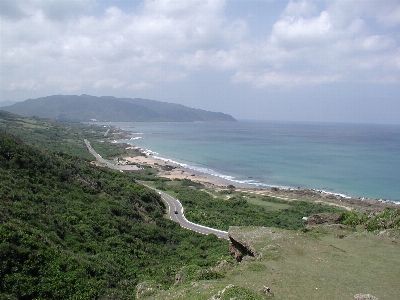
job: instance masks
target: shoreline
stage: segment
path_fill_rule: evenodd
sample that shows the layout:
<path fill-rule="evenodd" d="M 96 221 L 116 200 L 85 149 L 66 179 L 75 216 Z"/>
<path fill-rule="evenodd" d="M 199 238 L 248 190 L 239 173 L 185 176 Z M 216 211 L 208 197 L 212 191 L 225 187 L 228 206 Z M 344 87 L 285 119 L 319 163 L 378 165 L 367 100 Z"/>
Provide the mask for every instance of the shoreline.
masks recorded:
<path fill-rule="evenodd" d="M 257 186 L 247 183 L 242 183 L 232 180 L 184 167 L 183 164 L 174 161 L 170 159 L 159 157 L 149 150 L 138 147 L 128 143 L 122 143 L 126 145 L 126 149 L 134 149 L 140 153 L 136 156 L 128 156 L 124 158 L 128 163 L 143 165 L 158 169 L 158 176 L 170 179 L 178 179 L 182 180 L 187 179 L 204 185 L 209 188 L 217 189 L 227 189 L 228 187 L 235 188 L 236 191 L 246 193 L 254 193 L 277 198 L 288 201 L 299 200 L 318 202 L 322 202 L 329 205 L 339 206 L 347 209 L 360 208 L 366 210 L 381 210 L 387 207 L 394 208 L 399 208 L 400 202 L 384 199 L 373 199 L 365 197 L 353 197 L 343 194 L 314 189 L 307 189 L 279 186 Z M 116 128 L 120 130 L 119 135 L 119 139 L 131 139 L 132 135 L 132 131 L 126 131 L 120 127 Z"/>
<path fill-rule="evenodd" d="M 167 178 L 172 180 L 176 179 L 181 180 L 187 179 L 197 183 L 201 183 L 208 188 L 219 190 L 233 189 L 238 192 L 274 197 L 282 200 L 289 201 L 299 200 L 308 201 L 341 207 L 347 210 L 359 209 L 366 210 L 381 210 L 388 207 L 394 208 L 398 208 L 400 203 L 396 202 L 364 198 L 359 197 L 355 198 L 341 194 L 312 189 L 300 189 L 276 187 L 256 187 L 250 184 L 235 182 L 221 177 L 191 169 L 171 160 L 159 157 L 142 148 L 127 144 L 126 149 L 134 149 L 141 154 L 137 156 L 130 156 L 124 157 L 124 160 L 130 164 L 135 164 L 152 167 L 158 170 L 157 176 Z"/>

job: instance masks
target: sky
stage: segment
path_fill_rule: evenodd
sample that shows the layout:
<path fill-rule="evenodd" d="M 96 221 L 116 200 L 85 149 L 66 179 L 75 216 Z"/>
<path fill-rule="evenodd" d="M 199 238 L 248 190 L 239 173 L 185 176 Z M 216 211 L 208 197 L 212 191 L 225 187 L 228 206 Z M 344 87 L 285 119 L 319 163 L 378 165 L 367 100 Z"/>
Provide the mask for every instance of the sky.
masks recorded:
<path fill-rule="evenodd" d="M 0 0 L 0 101 L 19 101 L 51 95 L 64 94 L 143 98 L 181 104 L 191 107 L 227 113 L 239 119 L 286 121 L 400 124 L 400 0 L 328 0 L 310 1 L 258 0 L 64 0 Z"/>

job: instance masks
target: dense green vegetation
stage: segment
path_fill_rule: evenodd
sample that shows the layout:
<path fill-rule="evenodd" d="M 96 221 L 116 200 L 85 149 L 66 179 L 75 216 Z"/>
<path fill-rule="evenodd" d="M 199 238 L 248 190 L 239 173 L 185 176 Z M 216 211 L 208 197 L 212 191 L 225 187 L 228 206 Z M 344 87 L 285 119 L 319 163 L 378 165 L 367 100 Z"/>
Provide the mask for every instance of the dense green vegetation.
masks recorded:
<path fill-rule="evenodd" d="M 94 160 L 93 155 L 88 152 L 83 140 L 85 138 L 92 140 L 104 138 L 105 129 L 101 127 L 93 125 L 92 126 L 75 123 L 61 123 L 49 119 L 31 118 L 20 117 L 4 111 L 0 111 L 0 130 L 17 136 L 27 143 L 45 148 L 57 152 L 62 152 L 83 158 L 90 161 Z"/>
<path fill-rule="evenodd" d="M 116 157 L 121 157 L 128 154 L 123 144 L 115 144 L 107 142 L 109 137 L 113 138 L 114 134 L 118 136 L 119 129 L 94 125 L 75 123 L 58 122 L 50 119 L 42 119 L 34 117 L 30 118 L 22 117 L 0 110 L 0 129 L 5 132 L 10 133 L 17 136 L 27 143 L 48 149 L 57 152 L 61 152 L 82 158 L 89 161 L 95 160 L 94 156 L 88 151 L 86 146 L 83 142 L 83 139 L 88 139 L 99 154 L 103 157 L 109 159 Z M 105 136 L 108 129 L 109 133 Z M 133 149 L 131 152 L 135 152 Z"/>
<path fill-rule="evenodd" d="M 263 299 L 271 297 L 260 292 L 264 276 L 270 284 L 277 276 L 271 271 L 271 263 L 280 263 L 270 257 L 286 257 L 292 255 L 297 264 L 306 252 L 311 254 L 317 247 L 313 244 L 310 250 L 293 248 L 293 253 L 264 255 L 266 266 L 241 264 L 235 267 L 232 259 L 228 254 L 228 243 L 213 236 L 203 236 L 181 228 L 165 217 L 165 206 L 158 194 L 140 184 L 140 180 L 176 196 L 183 204 L 186 216 L 190 221 L 225 230 L 232 226 L 269 226 L 287 229 L 303 229 L 302 217 L 317 213 L 342 213 L 341 223 L 353 227 L 363 227 L 370 231 L 400 228 L 400 210 L 386 210 L 380 213 L 362 214 L 355 212 L 345 212 L 333 207 L 302 201 L 285 201 L 270 197 L 246 195 L 231 189 L 219 192 L 211 191 L 202 185 L 188 180 L 173 180 L 156 177 L 156 169 L 148 168 L 144 174 L 127 174 L 90 165 L 93 158 L 83 143 L 84 138 L 89 139 L 93 147 L 105 158 L 112 159 L 128 153 L 123 145 L 108 143 L 109 139 L 115 139 L 117 132 L 113 129 L 104 137 L 107 128 L 81 124 L 63 123 L 36 118 L 24 118 L 0 111 L 0 299 L 133 299 L 138 292 L 141 299 L 151 299 L 158 294 L 169 295 L 169 299 L 208 299 L 224 290 L 220 299 Z M 329 242 L 326 251 L 336 251 L 343 248 L 347 231 L 340 229 Z M 308 243 L 318 243 L 325 235 L 312 231 L 304 233 Z M 287 277 L 295 284 L 300 278 L 291 271 L 294 264 L 274 268 L 290 273 Z M 253 275 L 253 282 L 260 281 L 257 289 L 248 284 Z M 289 232 L 285 234 L 300 238 L 303 232 Z M 289 245 L 281 248 L 291 252 L 292 238 Z M 176 275 L 180 276 L 179 284 L 173 285 Z M 304 266 L 315 266 L 304 259 Z M 274 246 L 267 251 L 276 251 L 280 247 Z M 355 260 L 352 256 L 345 265 Z M 329 260 L 335 265 L 335 256 Z M 370 245 L 367 237 L 364 245 Z M 236 285 L 226 289 L 232 282 Z M 281 290 L 287 285 L 282 282 Z M 249 272 L 243 275 L 247 267 Z"/>
<path fill-rule="evenodd" d="M 358 225 L 362 225 L 366 229 L 371 232 L 379 230 L 392 230 L 390 229 L 399 230 L 400 228 L 400 209 L 390 209 L 388 208 L 381 212 L 376 212 L 368 214 L 364 212 L 365 213 L 351 212 L 347 212 L 343 213 L 340 220 L 342 224 L 352 226 L 350 227 L 355 227 Z"/>
<path fill-rule="evenodd" d="M 335 207 L 303 201 L 297 201 L 289 202 L 270 197 L 263 197 L 261 201 L 276 203 L 285 203 L 290 208 L 278 210 L 269 210 L 262 206 L 249 203 L 246 198 L 240 195 L 234 195 L 228 199 L 216 198 L 203 190 L 204 186 L 189 180 L 175 181 L 170 184 L 165 180 L 156 182 L 157 188 L 172 191 L 181 202 L 185 209 L 185 215 L 190 221 L 221 230 L 228 230 L 230 226 L 262 226 L 296 230 L 304 227 L 302 217 L 318 213 L 337 213 L 343 211 Z"/>
<path fill-rule="evenodd" d="M 183 229 L 163 217 L 165 206 L 157 194 L 137 183 L 128 175 L 118 172 L 93 166 L 85 161 L 61 152 L 55 153 L 24 144 L 19 138 L 2 133 L 0 139 L 0 293 L 16 299 L 48 298 L 78 298 L 87 299 L 103 297 L 132 298 L 137 283 L 148 278 L 155 280 L 164 287 L 172 283 L 177 270 L 184 265 L 191 264 L 201 267 L 213 266 L 216 262 L 228 255 L 227 242 L 219 240 L 214 236 L 202 236 Z"/>

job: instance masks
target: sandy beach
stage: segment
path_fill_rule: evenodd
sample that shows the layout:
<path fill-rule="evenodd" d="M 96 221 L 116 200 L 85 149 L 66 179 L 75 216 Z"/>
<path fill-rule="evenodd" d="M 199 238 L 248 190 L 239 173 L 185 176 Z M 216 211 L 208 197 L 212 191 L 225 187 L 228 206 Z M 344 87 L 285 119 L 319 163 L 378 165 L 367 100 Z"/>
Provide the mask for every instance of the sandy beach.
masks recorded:
<path fill-rule="evenodd" d="M 138 164 L 144 166 L 149 166 L 158 169 L 159 172 L 158 175 L 159 176 L 171 179 L 181 179 L 179 180 L 188 179 L 194 182 L 201 183 L 205 185 L 210 187 L 221 188 L 226 188 L 232 184 L 228 180 L 207 174 L 202 173 L 187 169 L 175 163 L 169 161 L 165 161 L 154 157 L 151 155 L 143 155 L 132 157 L 127 157 L 123 158 L 129 163 Z"/>
<path fill-rule="evenodd" d="M 299 200 L 303 200 L 337 206 L 349 210 L 358 208 L 372 210 L 380 210 L 386 207 L 399 207 L 392 203 L 383 202 L 373 199 L 350 198 L 311 189 L 289 189 L 267 188 L 259 188 L 249 185 L 234 183 L 219 177 L 187 169 L 178 164 L 168 161 L 163 160 L 143 152 L 138 148 L 130 146 L 126 148 L 139 150 L 140 155 L 128 157 L 124 157 L 125 163 L 130 164 L 137 164 L 143 166 L 147 166 L 158 169 L 158 176 L 172 179 L 187 179 L 204 185 L 209 188 L 219 189 L 235 188 L 236 191 L 248 194 L 255 194 L 274 197 L 288 201 Z"/>

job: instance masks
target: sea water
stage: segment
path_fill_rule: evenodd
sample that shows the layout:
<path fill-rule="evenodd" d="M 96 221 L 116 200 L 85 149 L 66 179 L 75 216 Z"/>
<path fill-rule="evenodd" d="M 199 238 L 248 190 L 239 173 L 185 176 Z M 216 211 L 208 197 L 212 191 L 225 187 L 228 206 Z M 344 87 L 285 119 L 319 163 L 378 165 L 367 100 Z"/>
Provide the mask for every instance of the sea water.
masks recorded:
<path fill-rule="evenodd" d="M 176 162 L 187 168 L 221 177 L 236 183 L 244 183 L 257 187 L 275 187 L 314 189 L 349 196 L 392 200 L 400 202 L 400 125 L 392 125 L 302 123 L 239 121 L 241 122 L 167 123 L 110 123 L 131 132 L 131 140 L 120 140 L 147 150 L 155 156 Z"/>

